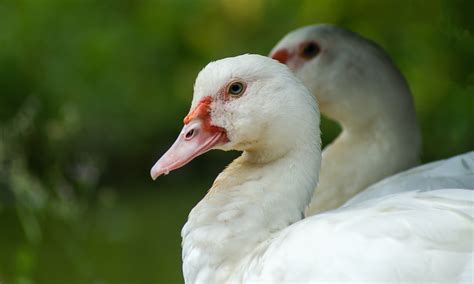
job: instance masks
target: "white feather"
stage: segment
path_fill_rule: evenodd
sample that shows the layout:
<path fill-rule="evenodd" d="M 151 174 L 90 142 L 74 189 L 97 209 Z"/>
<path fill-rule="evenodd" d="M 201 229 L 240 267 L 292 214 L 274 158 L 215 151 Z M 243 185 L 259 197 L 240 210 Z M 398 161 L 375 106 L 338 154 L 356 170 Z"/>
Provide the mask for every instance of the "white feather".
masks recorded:
<path fill-rule="evenodd" d="M 346 205 L 354 204 L 363 201 L 390 194 L 415 190 L 422 191 L 426 191 L 447 188 L 474 189 L 474 151 L 473 151 L 447 159 L 426 164 L 395 175 L 385 179 L 371 186 L 347 202 Z"/>

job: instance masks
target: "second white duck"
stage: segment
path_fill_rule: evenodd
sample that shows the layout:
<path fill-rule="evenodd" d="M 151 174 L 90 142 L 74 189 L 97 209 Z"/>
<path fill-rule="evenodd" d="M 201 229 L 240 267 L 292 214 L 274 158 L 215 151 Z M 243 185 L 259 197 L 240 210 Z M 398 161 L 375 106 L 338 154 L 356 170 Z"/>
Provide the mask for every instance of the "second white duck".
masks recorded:
<path fill-rule="evenodd" d="M 407 82 L 384 50 L 372 42 L 352 32 L 330 25 L 323 24 L 304 27 L 289 33 L 274 47 L 270 55 L 281 62 L 288 65 L 317 98 L 323 114 L 336 121 L 342 126 L 342 133 L 329 145 L 324 149 L 319 183 L 312 202 L 306 213 L 310 215 L 338 207 L 355 195 L 377 181 L 419 164 L 421 137 L 417 123 L 413 101 Z"/>

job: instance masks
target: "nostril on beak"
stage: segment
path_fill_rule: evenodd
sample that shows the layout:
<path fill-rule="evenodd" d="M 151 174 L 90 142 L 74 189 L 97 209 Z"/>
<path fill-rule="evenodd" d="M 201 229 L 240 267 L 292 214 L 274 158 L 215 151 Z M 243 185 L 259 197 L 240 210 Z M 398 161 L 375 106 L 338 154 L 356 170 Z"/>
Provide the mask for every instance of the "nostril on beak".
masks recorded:
<path fill-rule="evenodd" d="M 185 139 L 188 140 L 192 139 L 194 136 L 196 132 L 195 129 L 192 129 L 188 131 L 185 135 Z"/>

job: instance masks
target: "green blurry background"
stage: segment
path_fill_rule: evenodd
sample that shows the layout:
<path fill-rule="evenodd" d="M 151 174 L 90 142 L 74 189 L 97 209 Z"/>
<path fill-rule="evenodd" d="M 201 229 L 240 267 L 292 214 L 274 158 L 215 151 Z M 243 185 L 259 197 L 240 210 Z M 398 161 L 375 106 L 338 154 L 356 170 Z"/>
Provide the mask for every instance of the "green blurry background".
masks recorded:
<path fill-rule="evenodd" d="M 174 141 L 190 103 L 194 78 L 202 67 L 211 60 L 244 53 L 267 54 L 274 44 L 290 30 L 307 24 L 329 22 L 358 32 L 381 44 L 391 55 L 408 79 L 415 98 L 419 121 L 423 131 L 423 161 L 428 162 L 474 149 L 474 39 L 471 1 L 325 1 L 226 0 L 216 1 L 127 0 L 78 1 L 56 0 L 0 0 L 0 283 L 182 283 L 181 270 L 180 230 L 189 211 L 204 194 L 214 178 L 237 153 L 212 152 L 193 161 L 190 165 L 154 182 L 149 177 L 149 170 L 154 161 Z M 323 119 L 324 144 L 332 140 L 340 129 L 333 123 Z"/>

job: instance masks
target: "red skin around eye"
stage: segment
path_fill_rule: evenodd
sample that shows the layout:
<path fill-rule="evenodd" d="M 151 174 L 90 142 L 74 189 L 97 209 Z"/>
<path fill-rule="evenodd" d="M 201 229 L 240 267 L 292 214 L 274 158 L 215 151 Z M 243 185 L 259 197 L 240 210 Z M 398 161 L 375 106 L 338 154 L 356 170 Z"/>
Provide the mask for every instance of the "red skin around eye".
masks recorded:
<path fill-rule="evenodd" d="M 212 102 L 212 98 L 209 96 L 202 98 L 201 100 L 198 104 L 195 109 L 190 111 L 190 112 L 183 120 L 184 124 L 187 124 L 194 119 L 201 119 L 203 123 L 202 126 L 203 130 L 211 132 L 223 132 L 223 128 L 211 125 L 211 121 L 210 112 L 211 111 L 210 106 Z"/>
<path fill-rule="evenodd" d="M 197 118 L 204 119 L 209 116 L 210 110 L 210 104 L 212 103 L 212 99 L 210 96 L 206 96 L 208 97 L 205 97 L 200 101 L 195 109 L 190 111 L 190 113 L 183 119 L 184 124 L 188 124 L 192 119 Z"/>
<path fill-rule="evenodd" d="M 286 64 L 290 56 L 289 57 L 289 53 L 287 49 L 279 49 L 281 50 L 277 50 L 271 57 L 276 60 L 280 62 L 281 63 Z"/>

